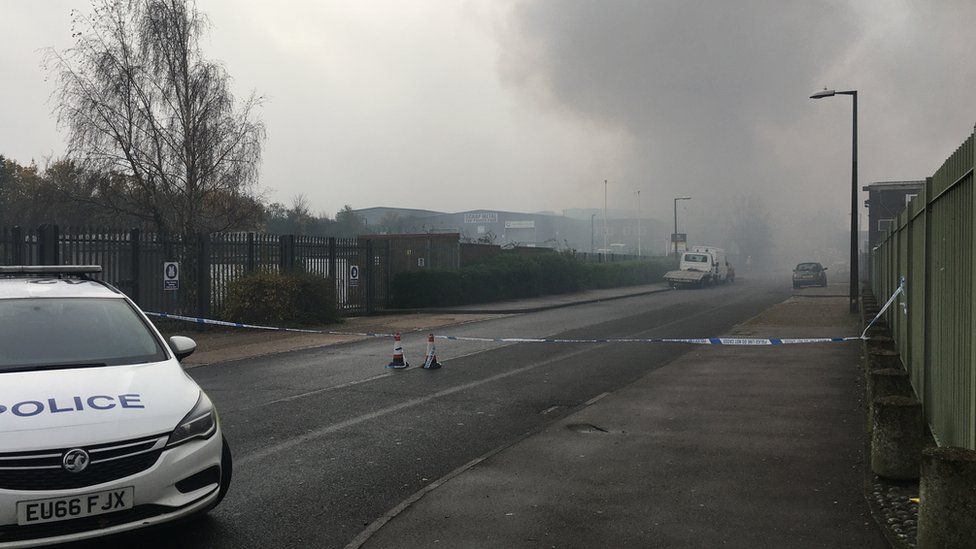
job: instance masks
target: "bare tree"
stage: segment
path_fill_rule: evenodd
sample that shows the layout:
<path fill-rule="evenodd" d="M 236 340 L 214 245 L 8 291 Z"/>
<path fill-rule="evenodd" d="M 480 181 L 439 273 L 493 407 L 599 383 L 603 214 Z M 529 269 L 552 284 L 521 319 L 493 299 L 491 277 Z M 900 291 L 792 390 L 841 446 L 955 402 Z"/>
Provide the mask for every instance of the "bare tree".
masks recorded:
<path fill-rule="evenodd" d="M 292 203 L 291 213 L 295 221 L 296 227 L 298 234 L 308 234 L 309 226 L 313 218 L 307 197 L 303 192 L 293 196 Z"/>
<path fill-rule="evenodd" d="M 93 175 L 75 187 L 76 198 L 146 221 L 159 230 L 188 236 L 199 231 L 220 231 L 252 225 L 260 214 L 254 193 L 265 129 L 255 112 L 263 100 L 253 93 L 238 106 L 230 90 L 230 77 L 221 64 L 205 58 L 200 43 L 208 24 L 191 0 L 93 0 L 92 14 L 73 13 L 72 33 L 76 45 L 67 51 L 48 51 L 47 66 L 60 82 L 55 98 L 58 121 L 68 132 L 69 154 Z"/>

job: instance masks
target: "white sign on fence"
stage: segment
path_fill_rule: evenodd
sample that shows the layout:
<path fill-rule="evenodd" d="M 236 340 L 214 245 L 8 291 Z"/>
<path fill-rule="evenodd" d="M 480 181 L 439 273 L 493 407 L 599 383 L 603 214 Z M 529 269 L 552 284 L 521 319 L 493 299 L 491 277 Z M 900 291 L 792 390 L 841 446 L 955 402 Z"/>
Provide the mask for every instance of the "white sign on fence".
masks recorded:
<path fill-rule="evenodd" d="M 357 287 L 359 283 L 360 270 L 358 265 L 351 265 L 349 269 L 349 285 L 352 287 Z"/>
<path fill-rule="evenodd" d="M 179 289 L 179 262 L 164 262 L 163 271 L 163 289 L 166 290 L 174 291 Z"/>

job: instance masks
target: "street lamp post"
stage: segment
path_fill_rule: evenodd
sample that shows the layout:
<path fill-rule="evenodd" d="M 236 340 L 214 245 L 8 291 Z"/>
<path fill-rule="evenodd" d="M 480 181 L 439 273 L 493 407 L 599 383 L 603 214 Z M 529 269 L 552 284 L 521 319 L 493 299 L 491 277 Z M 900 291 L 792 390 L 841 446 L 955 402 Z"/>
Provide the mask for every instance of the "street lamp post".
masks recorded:
<path fill-rule="evenodd" d="M 605 179 L 605 193 L 604 216 L 603 224 L 604 242 L 604 249 L 603 253 L 606 254 L 609 252 L 608 238 L 607 217 L 607 186 L 608 182 Z"/>
<path fill-rule="evenodd" d="M 858 173 L 858 157 L 857 106 L 857 90 L 838 91 L 825 89 L 810 96 L 811 99 L 818 99 L 840 95 L 851 95 L 853 105 L 852 144 L 852 167 L 850 240 L 850 287 L 849 296 L 851 313 L 857 313 L 859 309 L 858 242 L 858 220 L 857 197 Z"/>
<path fill-rule="evenodd" d="M 676 241 L 678 227 L 677 222 L 677 201 L 682 200 L 691 200 L 692 197 L 688 196 L 684 196 L 680 197 L 674 197 L 674 230 L 672 238 L 672 242 L 674 249 L 675 260 L 679 258 L 678 252 L 677 239 Z"/>
<path fill-rule="evenodd" d="M 595 253 L 594 234 L 594 223 L 595 217 L 597 214 L 592 212 L 591 217 L 591 254 Z"/>
<path fill-rule="evenodd" d="M 640 217 L 641 213 L 640 208 L 640 190 L 636 190 L 637 200 L 637 213 L 638 211 L 637 220 L 637 231 L 638 257 L 641 258 L 641 236 Z"/>

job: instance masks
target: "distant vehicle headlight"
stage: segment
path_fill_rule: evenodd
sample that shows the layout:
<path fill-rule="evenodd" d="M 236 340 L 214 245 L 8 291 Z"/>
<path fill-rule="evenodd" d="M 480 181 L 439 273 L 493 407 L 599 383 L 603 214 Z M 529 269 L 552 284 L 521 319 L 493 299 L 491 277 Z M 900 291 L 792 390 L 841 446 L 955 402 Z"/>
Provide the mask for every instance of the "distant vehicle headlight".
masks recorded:
<path fill-rule="evenodd" d="M 217 419 L 215 410 L 210 400 L 202 390 L 194 407 L 181 421 L 170 436 L 167 446 L 172 447 L 197 438 L 207 439 L 216 432 Z"/>

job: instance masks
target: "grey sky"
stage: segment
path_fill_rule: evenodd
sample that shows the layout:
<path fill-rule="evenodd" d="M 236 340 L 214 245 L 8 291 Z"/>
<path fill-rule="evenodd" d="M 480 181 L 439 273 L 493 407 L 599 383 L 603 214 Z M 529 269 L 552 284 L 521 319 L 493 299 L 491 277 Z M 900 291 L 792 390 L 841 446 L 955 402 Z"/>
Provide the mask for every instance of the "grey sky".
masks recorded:
<path fill-rule="evenodd" d="M 860 89 L 861 181 L 920 178 L 931 174 L 972 129 L 976 114 L 973 100 L 976 3 L 967 2 L 611 1 L 576 0 L 286 1 L 199 0 L 213 25 L 208 52 L 225 63 L 241 96 L 254 89 L 268 98 L 262 114 L 269 131 L 260 179 L 270 198 L 288 203 L 296 193 L 306 193 L 315 210 L 333 213 L 346 202 L 356 207 L 383 205 L 449 210 L 488 208 L 531 211 L 603 206 L 603 179 L 610 179 L 610 207 L 634 207 L 633 192 L 641 188 L 642 207 L 654 215 L 668 220 L 674 193 L 694 194 L 688 216 L 705 217 L 732 198 L 759 194 L 779 227 L 812 211 L 839 226 L 846 224 L 850 162 L 850 100 L 846 96 L 812 102 L 806 96 L 823 86 Z M 23 162 L 63 153 L 62 142 L 46 100 L 53 87 L 40 68 L 40 48 L 70 46 L 69 9 L 88 9 L 85 0 L 2 0 L 5 36 L 0 55 L 0 152 Z"/>

